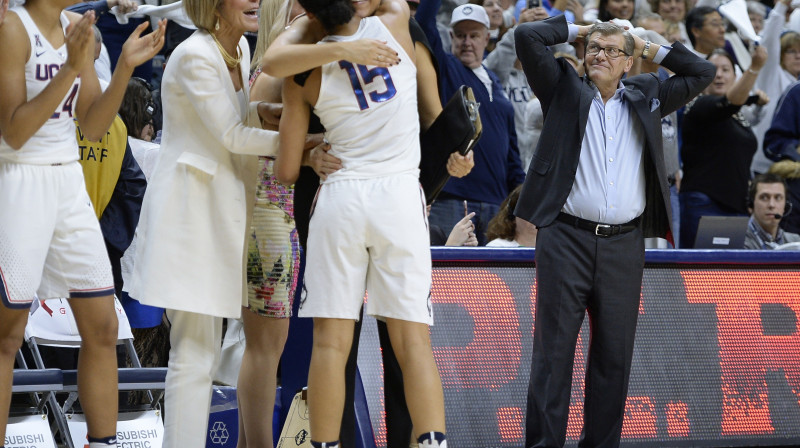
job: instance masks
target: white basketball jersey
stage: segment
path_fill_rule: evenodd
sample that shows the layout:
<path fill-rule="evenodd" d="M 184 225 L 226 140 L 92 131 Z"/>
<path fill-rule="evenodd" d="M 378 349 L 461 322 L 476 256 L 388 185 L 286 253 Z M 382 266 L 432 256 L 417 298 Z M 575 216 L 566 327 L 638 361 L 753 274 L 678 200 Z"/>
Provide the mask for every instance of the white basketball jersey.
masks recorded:
<path fill-rule="evenodd" d="M 14 150 L 0 137 L 0 161 L 33 164 L 45 164 L 64 163 L 78 160 L 78 152 L 75 125 L 73 119 L 74 108 L 77 101 L 80 84 L 80 80 L 78 76 L 58 107 L 47 121 L 19 150 Z M 46 40 L 23 6 L 11 9 L 21 20 L 28 34 L 31 45 L 30 57 L 25 66 L 25 76 L 28 101 L 40 94 L 67 60 L 66 44 L 56 49 Z M 62 12 L 61 23 L 65 33 L 69 22 L 67 16 Z"/>
<path fill-rule="evenodd" d="M 416 66 L 378 16 L 361 19 L 357 33 L 350 36 L 328 36 L 322 41 L 348 41 L 366 38 L 382 40 L 398 52 L 401 61 L 398 65 L 386 68 L 358 65 L 343 60 L 323 65 L 319 96 L 314 111 L 319 117 L 326 130 L 325 138 L 331 145 L 330 154 L 341 159 L 343 168 L 327 177 L 326 183 L 343 179 L 361 179 L 405 173 L 417 174 L 420 159 L 419 124 L 417 100 Z"/>

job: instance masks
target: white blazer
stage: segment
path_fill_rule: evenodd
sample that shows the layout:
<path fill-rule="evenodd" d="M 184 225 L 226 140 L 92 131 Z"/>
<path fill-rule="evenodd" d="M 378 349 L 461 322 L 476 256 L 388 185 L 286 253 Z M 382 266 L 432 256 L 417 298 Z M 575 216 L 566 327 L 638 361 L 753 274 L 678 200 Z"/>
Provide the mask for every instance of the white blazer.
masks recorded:
<path fill-rule="evenodd" d="M 248 117 L 243 116 L 226 65 L 210 34 L 204 31 L 198 31 L 177 47 L 167 64 L 162 83 L 164 122 L 160 155 L 145 196 L 137 233 L 138 239 L 134 271 L 129 289 L 130 295 L 144 304 L 223 317 L 239 317 L 242 305 L 246 304 L 245 272 L 246 236 L 253 204 L 258 171 L 257 155 L 276 156 L 279 133 L 245 126 Z M 241 66 L 243 89 L 248 94 L 249 46 L 243 37 L 240 42 L 243 55 Z"/>

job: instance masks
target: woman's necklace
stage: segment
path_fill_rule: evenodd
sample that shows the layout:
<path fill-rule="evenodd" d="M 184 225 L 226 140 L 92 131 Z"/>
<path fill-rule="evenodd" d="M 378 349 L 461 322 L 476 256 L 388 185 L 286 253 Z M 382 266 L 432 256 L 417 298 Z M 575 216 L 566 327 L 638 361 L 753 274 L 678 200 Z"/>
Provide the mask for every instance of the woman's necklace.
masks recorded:
<path fill-rule="evenodd" d="M 223 47 L 213 32 L 211 34 L 224 60 L 226 65 L 229 69 L 233 69 L 239 66 L 241 62 L 242 58 L 242 52 L 240 47 L 237 43 L 237 57 L 231 56 Z"/>

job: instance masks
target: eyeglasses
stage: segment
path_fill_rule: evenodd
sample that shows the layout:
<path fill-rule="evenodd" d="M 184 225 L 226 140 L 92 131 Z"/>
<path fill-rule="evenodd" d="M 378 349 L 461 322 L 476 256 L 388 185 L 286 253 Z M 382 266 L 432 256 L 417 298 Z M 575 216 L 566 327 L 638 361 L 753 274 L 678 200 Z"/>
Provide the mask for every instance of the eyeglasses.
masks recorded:
<path fill-rule="evenodd" d="M 590 43 L 586 48 L 585 53 L 588 55 L 597 55 L 601 51 L 603 51 L 606 57 L 612 59 L 618 58 L 622 55 L 629 56 L 626 52 L 616 47 L 602 47 L 594 43 Z"/>
<path fill-rule="evenodd" d="M 714 28 L 726 28 L 726 26 L 725 22 L 712 20 L 703 24 Z"/>

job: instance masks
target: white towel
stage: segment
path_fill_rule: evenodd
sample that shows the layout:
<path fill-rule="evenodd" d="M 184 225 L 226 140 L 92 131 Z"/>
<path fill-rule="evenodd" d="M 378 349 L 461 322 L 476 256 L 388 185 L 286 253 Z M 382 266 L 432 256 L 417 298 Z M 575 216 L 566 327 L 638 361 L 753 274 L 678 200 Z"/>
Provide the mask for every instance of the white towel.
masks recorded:
<path fill-rule="evenodd" d="M 174 3 L 162 6 L 144 5 L 140 5 L 136 11 L 132 11 L 128 13 L 120 13 L 116 6 L 109 11 L 116 16 L 118 23 L 123 24 L 127 24 L 130 17 L 138 18 L 148 16 L 159 18 L 165 18 L 173 21 L 186 28 L 193 29 L 197 29 L 182 7 L 182 0 Z"/>

